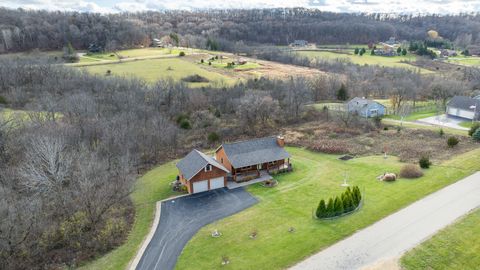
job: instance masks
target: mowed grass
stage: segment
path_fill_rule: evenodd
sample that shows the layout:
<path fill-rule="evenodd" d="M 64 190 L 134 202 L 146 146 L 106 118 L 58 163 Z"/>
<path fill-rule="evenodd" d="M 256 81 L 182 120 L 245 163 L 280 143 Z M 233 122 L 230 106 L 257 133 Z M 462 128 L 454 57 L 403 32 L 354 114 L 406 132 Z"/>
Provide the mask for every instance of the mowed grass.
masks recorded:
<path fill-rule="evenodd" d="M 474 270 L 479 269 L 480 263 L 480 209 L 477 209 L 459 221 L 441 231 L 430 239 L 405 254 L 401 259 L 401 264 L 403 268 L 407 270 L 426 269 L 444 270 L 451 269 Z"/>
<path fill-rule="evenodd" d="M 435 109 L 428 109 L 430 110 L 414 112 L 410 114 L 403 119 L 406 121 L 413 121 L 421 119 L 438 115 L 443 113 L 443 111 L 441 112 Z M 397 115 L 386 115 L 385 118 L 393 119 L 397 120 L 401 120 L 401 116 Z"/>
<path fill-rule="evenodd" d="M 137 180 L 131 197 L 135 208 L 135 220 L 132 228 L 124 244 L 102 257 L 79 268 L 82 269 L 108 270 L 125 269 L 128 264 L 135 256 L 137 251 L 140 247 L 143 240 L 150 230 L 154 217 L 156 201 L 158 201 L 179 194 L 173 192 L 169 184 L 174 181 L 178 172 L 175 166 L 174 162 L 169 162 L 150 171 Z"/>
<path fill-rule="evenodd" d="M 448 62 L 454 64 L 468 66 L 480 66 L 480 57 L 474 56 L 466 57 L 463 56 L 459 57 L 449 57 L 447 61 Z"/>
<path fill-rule="evenodd" d="M 346 60 L 350 61 L 355 64 L 362 65 L 376 65 L 380 66 L 389 67 L 404 68 L 412 70 L 418 70 L 422 73 L 434 73 L 426 69 L 419 68 L 409 64 L 400 61 L 415 61 L 417 56 L 409 54 L 405 56 L 395 56 L 391 57 L 371 55 L 368 50 L 363 56 L 355 55 L 354 56 L 353 51 L 348 53 L 339 53 L 327 51 L 296 51 L 297 55 L 305 56 L 311 59 L 318 58 L 328 60 Z"/>
<path fill-rule="evenodd" d="M 228 60 L 229 59 L 221 61 L 217 60 L 211 62 L 211 65 L 208 64 L 208 61 L 204 61 L 204 63 L 202 63 L 202 65 L 207 66 L 211 66 L 211 67 L 228 69 L 235 70 L 242 70 L 253 69 L 261 67 L 261 65 L 257 63 L 253 62 L 248 62 L 242 65 L 237 64 L 233 66 L 228 66 Z"/>
<path fill-rule="evenodd" d="M 473 126 L 473 122 L 471 121 L 465 121 L 460 123 L 459 122 L 459 126 L 461 126 L 467 128 L 471 128 Z M 476 123 L 480 123 L 480 122 L 478 122 Z"/>
<path fill-rule="evenodd" d="M 197 74 L 208 79 L 211 82 L 205 83 L 188 83 L 189 86 L 198 87 L 216 84 L 222 84 L 233 85 L 240 80 L 217 73 L 212 72 L 202 68 L 197 64 L 178 58 L 166 58 L 164 59 L 156 59 L 131 61 L 120 63 L 105 64 L 99 65 L 86 66 L 82 68 L 94 74 L 105 76 L 107 70 L 111 70 L 111 76 L 132 77 L 137 77 L 152 83 L 162 79 L 166 79 L 170 78 L 176 81 L 179 81 L 185 77 Z"/>
<path fill-rule="evenodd" d="M 424 171 L 425 176 L 415 180 L 400 179 L 394 183 L 379 182 L 376 177 L 386 171 L 398 172 L 402 165 L 395 156 L 385 160 L 379 156 L 363 157 L 344 162 L 337 159 L 338 156 L 315 153 L 299 148 L 288 147 L 288 151 L 292 154 L 294 172 L 276 176 L 280 184 L 274 188 L 265 188 L 258 184 L 247 189 L 260 200 L 258 204 L 235 215 L 204 227 L 192 239 L 184 249 L 177 263 L 176 269 L 217 269 L 221 267 L 222 256 L 227 256 L 231 262 L 224 269 L 283 269 L 307 257 L 415 201 L 470 174 L 476 169 L 480 169 L 480 164 L 474 164 L 470 167 L 444 167 L 447 165 L 434 166 Z M 364 204 L 361 210 L 351 215 L 336 220 L 322 221 L 313 219 L 312 214 L 320 199 L 338 195 L 345 189 L 340 185 L 346 172 L 349 184 L 359 186 L 364 193 Z M 223 235 L 219 238 L 211 238 L 211 232 L 217 228 Z M 478 150 L 464 155 L 462 159 L 478 157 Z M 257 238 L 253 240 L 248 237 L 255 230 L 258 234 Z M 287 232 L 290 227 L 296 228 L 294 233 Z"/>
<path fill-rule="evenodd" d="M 123 58 L 147 57 L 151 57 L 171 55 L 178 55 L 182 49 L 176 48 L 140 48 L 138 49 L 120 50 L 115 53 L 113 52 L 91 53 L 87 54 L 83 57 L 80 57 L 80 61 L 83 62 L 95 61 L 95 59 L 100 60 L 108 60 L 112 61 L 119 60 L 119 56 Z M 190 51 L 186 50 L 183 52 L 187 53 Z"/>

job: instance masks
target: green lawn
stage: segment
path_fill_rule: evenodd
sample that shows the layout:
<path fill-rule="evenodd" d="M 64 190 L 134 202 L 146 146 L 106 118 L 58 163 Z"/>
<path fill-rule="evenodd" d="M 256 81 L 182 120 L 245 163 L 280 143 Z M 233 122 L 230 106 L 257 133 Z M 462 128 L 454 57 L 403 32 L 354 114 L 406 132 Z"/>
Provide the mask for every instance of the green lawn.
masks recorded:
<path fill-rule="evenodd" d="M 471 121 L 463 121 L 465 122 L 461 122 L 459 125 L 466 128 L 471 128 L 473 124 L 473 122 Z"/>
<path fill-rule="evenodd" d="M 174 80 L 178 81 L 185 77 L 196 74 L 205 77 L 211 81 L 208 83 L 187 83 L 191 86 L 205 86 L 211 84 L 219 84 L 223 83 L 231 85 L 239 81 L 239 80 L 201 68 L 199 65 L 179 58 L 167 58 L 163 59 L 156 59 L 132 61 L 117 63 L 97 65 L 86 66 L 82 68 L 94 74 L 105 75 L 107 70 L 111 70 L 111 74 L 115 76 L 135 76 L 144 79 L 149 82 L 155 82 L 161 79 L 171 78 Z"/>
<path fill-rule="evenodd" d="M 467 136 L 468 135 L 467 131 L 445 127 L 433 126 L 429 125 L 425 125 L 413 122 L 405 121 L 402 124 L 403 127 L 410 128 L 423 129 L 435 131 L 439 131 L 441 127 L 446 134 L 459 135 Z M 400 126 L 400 122 L 393 121 L 396 119 L 383 118 L 382 121 L 383 124 L 391 125 L 396 126 Z"/>
<path fill-rule="evenodd" d="M 434 110 L 430 110 L 414 112 L 404 118 L 404 121 L 414 121 L 420 119 L 434 116 L 439 114 L 439 113 L 435 108 Z M 385 118 L 393 119 L 397 120 L 401 120 L 401 117 L 398 115 L 386 115 Z"/>
<path fill-rule="evenodd" d="M 474 270 L 479 269 L 480 263 L 480 258 L 479 254 L 480 250 L 480 209 L 471 213 L 456 223 L 444 229 L 430 239 L 405 254 L 401 259 L 401 264 L 403 268 L 407 270 L 424 269 L 433 269 L 437 270 L 446 269 L 451 269 Z"/>
<path fill-rule="evenodd" d="M 453 167 L 445 168 L 445 164 L 426 170 L 424 177 L 414 180 L 401 179 L 393 184 L 376 181 L 375 177 L 387 171 L 398 172 L 402 165 L 394 156 L 386 160 L 379 156 L 363 157 L 345 162 L 337 160 L 337 156 L 315 153 L 298 148 L 287 149 L 291 153 L 295 172 L 277 176 L 280 184 L 274 188 L 265 188 L 258 184 L 249 187 L 248 190 L 261 201 L 256 205 L 235 215 L 205 227 L 199 231 L 187 245 L 179 258 L 176 269 L 215 269 L 220 267 L 221 256 L 227 256 L 231 263 L 225 267 L 231 269 L 283 269 L 367 226 L 397 210 L 431 193 L 472 173 L 474 169 L 480 169 L 478 162 L 470 167 Z M 346 171 L 351 185 L 359 185 L 364 192 L 365 199 L 363 208 L 358 212 L 340 219 L 328 221 L 320 221 L 312 218 L 312 212 L 321 198 L 327 198 L 341 193 L 343 189 L 340 185 Z M 462 159 L 473 159 L 480 153 L 476 151 L 463 155 Z M 216 228 L 224 235 L 219 238 L 211 238 L 210 233 Z M 253 230 L 258 232 L 258 238 L 253 240 L 248 237 Z M 289 233 L 288 228 L 292 226 L 297 230 L 293 233 Z"/>
<path fill-rule="evenodd" d="M 454 64 L 462 65 L 467 66 L 480 66 L 480 57 L 474 56 L 464 57 L 466 56 L 460 56 L 456 57 L 449 57 L 447 61 L 448 62 Z"/>
<path fill-rule="evenodd" d="M 381 66 L 390 67 L 405 68 L 413 70 L 419 70 L 423 73 L 434 73 L 428 70 L 419 68 L 411 65 L 407 63 L 403 63 L 400 61 L 412 61 L 412 62 L 416 60 L 416 56 L 409 54 L 405 56 L 383 57 L 385 56 L 372 56 L 368 51 L 362 56 L 354 55 L 353 50 L 347 54 L 348 53 L 339 53 L 327 51 L 296 51 L 297 54 L 313 59 L 314 58 L 319 58 L 328 60 L 345 59 L 349 59 L 352 63 L 360 65 L 377 65 Z"/>
<path fill-rule="evenodd" d="M 125 269 L 129 262 L 136 254 L 144 238 L 148 233 L 153 222 L 155 207 L 156 202 L 177 194 L 172 192 L 169 182 L 174 181 L 178 172 L 173 162 L 169 162 L 150 171 L 137 180 L 133 192 L 131 196 L 135 207 L 135 221 L 132 229 L 125 243 L 118 248 L 104 256 L 80 268 L 83 269 L 89 269 L 108 270 Z"/>
<path fill-rule="evenodd" d="M 108 60 L 115 61 L 119 59 L 118 56 L 125 58 L 146 57 L 150 57 L 172 55 L 178 55 L 181 49 L 175 48 L 140 48 L 138 49 L 120 50 L 115 53 L 111 52 L 95 53 L 91 53 L 86 55 L 80 58 L 81 62 L 96 61 L 93 59 L 104 60 Z M 187 55 L 189 51 L 185 50 L 185 52 Z"/>

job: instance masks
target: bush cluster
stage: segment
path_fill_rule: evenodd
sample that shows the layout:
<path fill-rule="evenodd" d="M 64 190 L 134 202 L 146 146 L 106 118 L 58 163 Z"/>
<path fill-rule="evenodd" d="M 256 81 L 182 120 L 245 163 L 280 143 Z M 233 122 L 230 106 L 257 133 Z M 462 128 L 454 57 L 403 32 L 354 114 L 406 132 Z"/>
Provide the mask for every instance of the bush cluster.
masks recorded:
<path fill-rule="evenodd" d="M 479 128 L 473 133 L 472 137 L 475 141 L 480 142 L 480 128 Z"/>
<path fill-rule="evenodd" d="M 7 101 L 5 97 L 1 96 L 0 97 L 0 104 L 7 104 Z"/>
<path fill-rule="evenodd" d="M 345 213 L 351 212 L 355 210 L 359 205 L 361 201 L 361 194 L 360 190 L 357 185 L 352 188 L 347 187 L 346 191 L 339 196 L 337 196 L 334 198 L 329 198 L 327 204 L 324 199 L 321 200 L 316 210 L 316 218 L 325 218 L 339 216 Z"/>
<path fill-rule="evenodd" d="M 420 167 L 414 164 L 407 164 L 403 166 L 400 171 L 400 176 L 404 178 L 418 178 L 424 175 Z"/>
<path fill-rule="evenodd" d="M 179 53 L 180 58 L 181 57 L 185 56 L 185 52 L 181 51 Z"/>

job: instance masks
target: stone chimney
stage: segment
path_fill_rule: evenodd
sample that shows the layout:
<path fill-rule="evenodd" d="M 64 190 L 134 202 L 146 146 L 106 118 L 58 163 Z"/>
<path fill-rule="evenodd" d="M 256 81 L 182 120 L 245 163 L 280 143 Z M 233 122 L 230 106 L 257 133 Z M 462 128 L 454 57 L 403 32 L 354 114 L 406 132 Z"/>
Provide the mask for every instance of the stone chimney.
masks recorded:
<path fill-rule="evenodd" d="M 280 147 L 284 147 L 285 143 L 284 136 L 280 135 L 278 136 L 277 137 L 277 143 Z"/>

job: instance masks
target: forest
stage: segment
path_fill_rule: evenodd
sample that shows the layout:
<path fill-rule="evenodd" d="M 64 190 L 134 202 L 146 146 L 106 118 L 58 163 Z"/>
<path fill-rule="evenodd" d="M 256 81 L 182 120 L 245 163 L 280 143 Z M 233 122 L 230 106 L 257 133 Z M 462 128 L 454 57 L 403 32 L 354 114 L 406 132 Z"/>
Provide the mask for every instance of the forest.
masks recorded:
<path fill-rule="evenodd" d="M 65 12 L 32 11 L 19 9 L 15 10 L 0 8 L 0 52 L 17 52 L 35 49 L 46 50 L 59 50 L 69 42 L 77 49 L 86 49 L 92 43 L 105 48 L 126 48 L 151 45 L 152 39 L 175 33 L 181 36 L 181 45 L 187 47 L 206 48 L 209 39 L 213 39 L 220 49 L 228 50 L 232 43 L 287 45 L 297 39 L 302 39 L 319 44 L 356 44 L 383 41 L 395 36 L 398 40 L 423 40 L 428 30 L 434 29 L 443 37 L 450 40 L 460 47 L 480 43 L 480 14 L 439 15 L 355 14 L 332 13 L 300 8 L 290 9 L 219 10 L 189 12 L 185 11 L 143 12 L 138 13 L 104 14 Z"/>
<path fill-rule="evenodd" d="M 310 105 L 323 101 L 341 99 L 359 96 L 391 99 L 394 110 L 400 110 L 408 102 L 431 100 L 443 105 L 454 95 L 480 94 L 480 69 L 473 67 L 464 67 L 447 76 L 443 73 L 424 75 L 406 69 L 356 65 L 348 62 L 313 60 L 283 52 L 281 48 L 267 45 L 259 49 L 254 44 L 285 45 L 295 39 L 305 39 L 320 43 L 362 43 L 387 39 L 392 36 L 404 39 L 423 39 L 427 29 L 436 28 L 442 36 L 458 43 L 468 44 L 479 43 L 480 15 L 430 16 L 391 16 L 379 14 L 339 14 L 301 9 L 246 10 L 195 12 L 178 11 L 125 14 L 100 14 L 15 10 L 0 8 L 0 52 L 19 52 L 33 50 L 59 50 L 69 42 L 77 49 L 86 49 L 92 42 L 108 48 L 126 48 L 150 45 L 152 38 L 176 33 L 180 34 L 179 45 L 200 48 L 214 45 L 229 51 L 243 51 L 264 59 L 323 70 L 325 74 L 306 77 L 288 77 L 283 80 L 268 78 L 254 78 L 232 85 L 191 88 L 181 81 L 162 80 L 152 83 L 134 78 L 90 74 L 80 69 L 32 56 L 4 55 L 0 58 L 0 269 L 46 269 L 76 267 L 113 249 L 123 242 L 132 225 L 135 210 L 130 197 L 136 178 L 155 165 L 181 157 L 193 148 L 210 149 L 224 140 L 235 140 L 274 134 L 283 128 L 318 121 L 332 122 L 344 128 L 373 129 L 375 123 L 326 109 L 318 110 Z M 16 117 L 7 117 L 16 112 L 20 114 Z"/>

